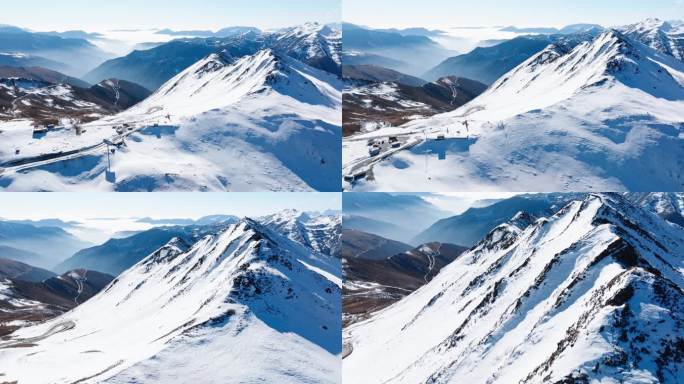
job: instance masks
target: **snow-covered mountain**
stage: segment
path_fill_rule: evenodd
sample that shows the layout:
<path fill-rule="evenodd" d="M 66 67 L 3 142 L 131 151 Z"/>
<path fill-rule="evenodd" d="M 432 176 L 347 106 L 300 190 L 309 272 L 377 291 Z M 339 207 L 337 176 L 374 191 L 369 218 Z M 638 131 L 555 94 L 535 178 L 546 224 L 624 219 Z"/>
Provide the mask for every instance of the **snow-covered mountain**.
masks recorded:
<path fill-rule="evenodd" d="M 632 24 L 619 28 L 625 35 L 643 43 L 658 51 L 684 61 L 684 22 L 680 21 L 665 21 L 655 18 L 651 18 L 638 23 Z"/>
<path fill-rule="evenodd" d="M 627 198 L 636 204 L 656 214 L 666 220 L 684 227 L 684 193 L 680 192 L 672 192 L 666 193 L 660 192 L 654 193 L 627 193 Z"/>
<path fill-rule="evenodd" d="M 420 182 L 424 190 L 444 190 L 456 184 L 463 190 L 487 188 L 503 190 L 585 191 L 610 190 L 650 191 L 657 190 L 680 190 L 684 185 L 680 164 L 684 161 L 683 121 L 684 99 L 684 63 L 638 42 L 616 30 L 608 30 L 592 41 L 581 43 L 573 48 L 562 45 L 551 45 L 503 76 L 479 97 L 455 111 L 408 123 L 400 128 L 408 132 L 418 132 L 416 139 L 428 132 L 433 137 L 439 134 L 458 139 L 446 141 L 429 140 L 393 156 L 393 161 L 379 163 L 373 168 L 374 183 L 360 183 L 360 189 L 403 190 Z M 346 164 L 358 160 L 358 147 L 349 146 Z"/>
<path fill-rule="evenodd" d="M 341 66 L 342 32 L 340 28 L 333 25 L 325 25 L 314 22 L 313 22 L 281 30 L 268 36 L 267 40 L 270 41 L 270 46 L 277 51 L 285 52 L 290 56 L 317 68 L 322 69 L 341 76 Z"/>
<path fill-rule="evenodd" d="M 617 194 L 592 194 L 581 200 L 571 202 L 552 216 L 540 219 L 523 229 L 507 223 L 494 229 L 477 245 L 447 266 L 428 284 L 367 320 L 353 325 L 347 330 L 343 373 L 346 381 L 369 383 L 461 383 L 541 383 L 604 382 L 677 383 L 684 377 L 681 348 L 684 319 L 683 272 L 684 230 L 635 205 Z"/>
<path fill-rule="evenodd" d="M 175 238 L 122 274 L 98 295 L 70 312 L 40 325 L 18 330 L 0 344 L 0 372 L 4 380 L 26 383 L 121 383 L 158 381 L 168 383 L 201 382 L 205 383 L 256 382 L 300 383 L 304 382 L 341 383 L 339 356 L 341 351 L 340 286 L 341 267 L 339 260 L 328 255 L 314 254 L 304 247 L 250 219 L 245 219 L 191 245 Z"/>
<path fill-rule="evenodd" d="M 339 257 L 341 234 L 341 223 L 342 219 L 340 215 L 307 214 L 309 213 L 289 209 L 259 219 L 260 222 L 267 227 L 277 232 L 284 234 L 291 240 L 296 242 L 310 249 L 315 252 Z"/>
<path fill-rule="evenodd" d="M 34 156 L 51 150 L 55 142 L 62 144 L 61 152 L 101 145 L 103 139 L 112 140 L 112 127 L 128 125 L 138 127 L 123 136 L 127 144 L 111 156 L 111 173 L 107 172 L 108 160 L 104 150 L 63 164 L 56 169 L 32 170 L 6 177 L 18 180 L 15 186 L 7 181 L 2 185 L 10 189 L 35 189 L 62 190 L 78 184 L 79 189 L 104 189 L 121 191 L 142 190 L 213 190 L 217 191 L 274 190 L 280 191 L 339 190 L 341 119 L 341 82 L 336 75 L 314 68 L 290 57 L 266 49 L 234 61 L 219 54 L 211 54 L 175 76 L 144 101 L 113 117 L 102 119 L 85 126 L 89 134 L 77 137 L 49 137 L 39 142 L 32 141 L 22 156 Z M 0 153 L 0 159 L 15 157 L 14 152 Z M 29 143 L 15 143 L 24 149 Z"/>

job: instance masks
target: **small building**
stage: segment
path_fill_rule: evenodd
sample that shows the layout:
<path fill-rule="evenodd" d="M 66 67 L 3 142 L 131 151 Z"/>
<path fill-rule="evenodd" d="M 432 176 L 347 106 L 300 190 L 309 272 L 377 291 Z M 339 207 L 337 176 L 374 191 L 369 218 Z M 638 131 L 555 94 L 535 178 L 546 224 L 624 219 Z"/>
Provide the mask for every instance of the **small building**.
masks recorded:
<path fill-rule="evenodd" d="M 365 178 L 367 174 L 365 171 L 360 172 L 355 174 L 348 174 L 344 176 L 344 180 L 347 182 L 353 182 L 357 180 Z"/>
<path fill-rule="evenodd" d="M 370 156 L 375 156 L 379 155 L 381 150 L 379 146 L 371 146 L 373 147 L 369 148 L 369 152 Z"/>

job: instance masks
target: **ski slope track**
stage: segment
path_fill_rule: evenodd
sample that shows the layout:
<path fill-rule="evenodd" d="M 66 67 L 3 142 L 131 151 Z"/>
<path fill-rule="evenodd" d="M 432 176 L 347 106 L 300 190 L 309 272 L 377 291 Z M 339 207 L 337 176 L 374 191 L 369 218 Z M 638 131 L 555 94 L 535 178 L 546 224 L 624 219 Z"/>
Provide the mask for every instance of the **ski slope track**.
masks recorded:
<path fill-rule="evenodd" d="M 507 222 L 492 230 L 483 240 L 446 267 L 429 283 L 400 301 L 345 330 L 345 350 L 353 350 L 342 362 L 345 381 L 369 383 L 558 383 L 581 382 L 675 383 L 683 381 L 684 283 L 684 230 L 631 203 L 619 194 L 591 194 L 582 200 L 573 201 L 548 218 L 541 218 L 523 229 Z"/>
<path fill-rule="evenodd" d="M 39 325 L 20 329 L 0 343 L 0 376 L 3 381 L 17 381 L 22 384 L 163 382 L 174 383 L 200 382 L 205 383 L 267 382 L 290 383 L 341 383 L 339 357 L 341 352 L 340 287 L 341 266 L 338 259 L 313 251 L 250 219 L 244 219 L 190 245 L 175 238 L 123 273 L 97 295 L 68 313 Z"/>
<path fill-rule="evenodd" d="M 457 184 L 461 190 L 492 190 L 525 191 L 542 189 L 546 191 L 654 191 L 674 191 L 684 189 L 684 175 L 681 170 L 684 163 L 684 62 L 650 47 L 616 30 L 608 30 L 594 39 L 571 48 L 561 44 L 549 46 L 503 76 L 480 96 L 454 111 L 412 121 L 400 127 L 385 128 L 344 141 L 343 152 L 345 169 L 369 156 L 363 138 L 403 135 L 422 141 L 408 150 L 400 151 L 373 166 L 374 181 L 361 180 L 344 188 L 362 190 L 408 190 L 418 182 L 427 190 L 444 190 Z M 434 140 L 440 133 L 446 140 Z"/>
<path fill-rule="evenodd" d="M 123 112 L 83 125 L 88 133 L 78 136 L 67 130 L 49 133 L 41 139 L 32 138 L 27 128 L 30 123 L 10 122 L 4 134 L 13 141 L 0 154 L 0 187 L 9 190 L 99 190 L 132 191 L 184 190 L 195 191 L 284 191 L 339 190 L 341 123 L 341 82 L 336 75 L 317 69 L 270 49 L 264 49 L 253 55 L 235 59 L 212 54 L 196 63 L 167 82 L 147 99 Z M 114 143 L 124 142 L 110 158 L 112 168 L 108 168 L 107 148 L 102 143 L 106 139 Z M 112 128 L 125 124 L 134 128 L 117 135 Z M 21 159 L 17 159 L 14 148 L 21 148 Z"/>

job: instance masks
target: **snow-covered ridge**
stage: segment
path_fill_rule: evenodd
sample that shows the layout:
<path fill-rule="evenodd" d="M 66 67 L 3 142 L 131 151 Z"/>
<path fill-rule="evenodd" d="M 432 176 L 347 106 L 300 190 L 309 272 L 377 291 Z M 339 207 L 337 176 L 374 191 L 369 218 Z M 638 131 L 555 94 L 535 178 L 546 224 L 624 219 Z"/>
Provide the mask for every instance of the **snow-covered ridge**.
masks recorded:
<path fill-rule="evenodd" d="M 467 382 L 509 383 L 516 382 L 535 383 L 616 380 L 631 382 L 678 382 L 682 375 L 681 352 L 674 352 L 682 327 L 684 304 L 684 263 L 680 256 L 684 250 L 684 230 L 630 203 L 619 195 L 601 194 L 570 203 L 553 216 L 538 220 L 524 230 L 506 224 L 497 228 L 482 242 L 441 271 L 429 284 L 367 320 L 352 326 L 346 333 L 351 353 L 343 361 L 344 376 L 353 382 L 376 383 L 446 383 Z"/>
<path fill-rule="evenodd" d="M 581 43 L 570 51 L 564 46 L 552 45 L 527 60 L 501 78 L 479 97 L 455 111 L 434 117 L 439 119 L 462 115 L 472 108 L 482 106 L 487 109 L 479 113 L 494 121 L 537 109 L 548 107 L 578 94 L 593 86 L 611 87 L 616 82 L 642 89 L 647 92 L 669 99 L 684 99 L 684 64 L 660 54 L 627 37 L 617 30 L 606 30 L 593 41 Z M 416 126 L 430 123 L 429 119 L 424 122 L 409 123 L 408 126 Z"/>
<path fill-rule="evenodd" d="M 175 238 L 122 274 L 99 294 L 69 313 L 38 326 L 22 329 L 13 334 L 11 340 L 0 343 L 0 356 L 3 378 L 27 383 L 116 382 L 144 381 L 150 374 L 166 382 L 186 382 L 191 377 L 212 382 L 241 382 L 255 380 L 290 383 L 308 381 L 338 383 L 339 371 L 337 355 L 340 351 L 340 289 L 337 282 L 327 278 L 339 273 L 339 262 L 321 255 L 312 256 L 301 247 L 251 219 L 245 219 L 189 245 Z M 29 337 L 36 345 L 25 348 L 10 348 Z M 195 358 L 212 354 L 209 360 Z M 245 363 L 254 368 L 245 371 Z M 179 358 L 186 363 L 177 364 Z"/>
<path fill-rule="evenodd" d="M 339 93 L 334 87 L 325 82 L 333 76 L 307 66 L 289 57 L 279 55 L 270 49 L 264 49 L 254 55 L 242 57 L 233 62 L 219 54 L 212 54 L 194 64 L 167 82 L 148 98 L 126 114 L 152 109 L 167 111 L 175 115 L 191 115 L 210 110 L 229 106 L 253 94 L 268 92 L 270 90 L 302 99 L 312 104 L 334 105 L 338 103 Z"/>

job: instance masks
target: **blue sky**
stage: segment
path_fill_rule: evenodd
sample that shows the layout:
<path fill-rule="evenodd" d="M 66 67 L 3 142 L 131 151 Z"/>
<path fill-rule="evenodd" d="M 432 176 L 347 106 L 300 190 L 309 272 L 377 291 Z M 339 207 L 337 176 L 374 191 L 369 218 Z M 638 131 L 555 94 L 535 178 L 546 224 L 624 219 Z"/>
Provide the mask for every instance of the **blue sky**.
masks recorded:
<path fill-rule="evenodd" d="M 335 193 L 5 193 L 0 196 L 0 217 L 7 219 L 31 219 L 58 218 L 64 220 L 80 220 L 98 218 L 118 218 L 141 217 L 164 218 L 189 218 L 196 219 L 203 216 L 215 214 L 230 214 L 240 216 L 258 216 L 292 208 L 304 211 L 341 210 L 341 193 Z"/>
<path fill-rule="evenodd" d="M 339 21 L 341 17 L 341 0 L 138 0 L 24 0 L 24 1 L 3 1 L 0 24 L 8 24 L 39 31 L 76 29 L 90 31 L 102 31 L 110 29 L 139 29 L 162 28 L 185 29 L 217 29 L 228 26 L 243 25 L 267 29 L 294 25 L 309 21 L 330 22 Z"/>
<path fill-rule="evenodd" d="M 479 0 L 473 1 L 452 0 L 343 0 L 343 21 L 374 27 L 421 27 L 440 28 L 464 26 L 488 26 L 501 25 L 561 27 L 573 23 L 595 23 L 607 26 L 612 26 L 633 23 L 648 17 L 656 17 L 667 20 L 672 19 L 684 19 L 684 0 Z"/>

